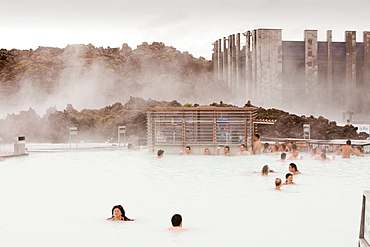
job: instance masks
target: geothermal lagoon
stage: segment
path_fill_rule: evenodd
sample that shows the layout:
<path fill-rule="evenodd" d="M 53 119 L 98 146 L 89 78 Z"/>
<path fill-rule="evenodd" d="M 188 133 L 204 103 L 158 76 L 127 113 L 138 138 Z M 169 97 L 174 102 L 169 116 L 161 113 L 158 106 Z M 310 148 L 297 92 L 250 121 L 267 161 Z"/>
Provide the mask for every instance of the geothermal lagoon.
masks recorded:
<path fill-rule="evenodd" d="M 0 215 L 1 221 L 0 239 L 3 246 L 192 246 L 329 246 L 357 247 L 363 190 L 369 189 L 370 174 L 369 157 L 353 157 L 344 160 L 337 156 L 335 160 L 327 163 L 311 160 L 308 154 L 301 153 L 305 158 L 295 162 L 302 174 L 294 176 L 295 185 L 283 186 L 281 192 L 273 190 L 275 177 L 285 178 L 290 161 L 277 162 L 278 155 L 232 156 L 211 156 L 195 155 L 191 156 L 169 155 L 157 160 L 145 149 L 130 152 L 125 148 L 109 148 L 103 144 L 98 148 L 80 148 L 66 151 L 66 147 L 47 144 L 26 144 L 30 151 L 39 150 L 23 157 L 9 158 L 0 163 L 1 205 Z M 122 204 L 128 217 L 136 220 L 132 222 L 118 222 L 105 220 L 111 216 L 111 208 L 117 204 Z M 171 224 L 170 219 L 175 212 L 183 215 L 183 226 L 190 231 L 175 233 L 165 231 Z M 264 177 L 252 171 L 260 171 L 265 163 L 277 172 Z M 1 146 L 0 150 L 6 150 L 8 146 Z"/>

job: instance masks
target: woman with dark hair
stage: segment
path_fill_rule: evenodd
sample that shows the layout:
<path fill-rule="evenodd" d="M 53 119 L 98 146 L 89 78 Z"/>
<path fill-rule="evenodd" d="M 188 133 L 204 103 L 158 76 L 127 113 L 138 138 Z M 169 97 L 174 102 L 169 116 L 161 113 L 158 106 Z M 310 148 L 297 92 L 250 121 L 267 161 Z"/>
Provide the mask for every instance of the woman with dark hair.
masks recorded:
<path fill-rule="evenodd" d="M 129 219 L 129 218 L 125 216 L 125 212 L 122 206 L 120 205 L 115 205 L 112 209 L 112 217 L 111 217 L 106 220 L 112 220 L 129 221 L 134 221 L 134 219 Z"/>
<path fill-rule="evenodd" d="M 302 173 L 298 171 L 297 166 L 295 163 L 290 163 L 289 166 L 289 171 L 294 175 L 300 174 Z"/>
<path fill-rule="evenodd" d="M 289 173 L 287 173 L 286 176 L 286 182 L 283 183 L 283 185 L 294 184 L 295 184 L 293 181 L 293 174 Z"/>

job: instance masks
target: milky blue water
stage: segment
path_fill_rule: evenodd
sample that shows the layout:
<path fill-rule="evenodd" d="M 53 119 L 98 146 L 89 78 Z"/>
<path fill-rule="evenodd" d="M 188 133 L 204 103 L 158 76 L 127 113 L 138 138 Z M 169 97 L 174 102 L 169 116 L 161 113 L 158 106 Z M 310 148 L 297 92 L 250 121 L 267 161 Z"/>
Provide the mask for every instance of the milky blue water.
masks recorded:
<path fill-rule="evenodd" d="M 294 176 L 295 185 L 283 186 L 281 192 L 273 190 L 275 177 L 285 178 L 289 162 L 277 162 L 278 155 L 240 156 L 192 156 L 166 155 L 161 159 L 156 159 L 144 149 L 135 152 L 102 149 L 65 152 L 37 152 L 25 157 L 9 158 L 0 163 L 0 246 L 193 246 L 337 246 L 357 246 L 362 198 L 362 191 L 370 189 L 370 157 L 337 158 L 329 164 L 312 160 L 304 154 L 304 159 L 295 162 L 302 174 Z M 115 222 L 105 220 L 111 216 L 111 208 L 117 204 L 122 204 L 128 217 L 137 219 L 133 222 Z M 165 231 L 171 224 L 170 219 L 175 212 L 183 215 L 183 226 L 190 230 L 182 233 L 173 233 Z M 252 171 L 260 171 L 265 163 L 278 172 L 264 177 Z M 47 149 L 52 145 L 44 145 L 37 148 Z"/>

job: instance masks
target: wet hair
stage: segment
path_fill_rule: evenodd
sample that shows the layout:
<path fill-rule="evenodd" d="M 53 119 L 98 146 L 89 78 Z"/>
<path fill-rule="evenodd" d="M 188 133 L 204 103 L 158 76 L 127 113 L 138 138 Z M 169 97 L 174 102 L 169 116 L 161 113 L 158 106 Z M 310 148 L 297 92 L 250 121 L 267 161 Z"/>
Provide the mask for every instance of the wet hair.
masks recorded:
<path fill-rule="evenodd" d="M 269 147 L 269 143 L 264 143 L 264 148 L 268 148 Z"/>
<path fill-rule="evenodd" d="M 260 139 L 260 135 L 258 134 L 254 134 L 254 136 L 258 138 L 259 139 Z"/>
<path fill-rule="evenodd" d="M 245 148 L 247 148 L 247 145 L 243 143 L 243 144 L 239 145 L 242 146 Z"/>
<path fill-rule="evenodd" d="M 275 180 L 275 184 L 276 186 L 280 186 L 282 181 L 281 180 L 280 178 L 276 178 Z"/>
<path fill-rule="evenodd" d="M 296 144 L 292 144 L 292 149 L 297 149 L 297 145 Z"/>
<path fill-rule="evenodd" d="M 189 148 L 187 149 L 191 150 L 190 146 L 186 146 L 186 148 Z"/>
<path fill-rule="evenodd" d="M 127 149 L 131 149 L 133 144 L 132 143 L 128 143 L 127 147 L 129 148 Z"/>
<path fill-rule="evenodd" d="M 267 176 L 269 172 L 269 168 L 268 165 L 264 165 L 262 169 L 262 175 L 266 174 Z"/>
<path fill-rule="evenodd" d="M 322 153 L 321 156 L 322 159 L 325 160 L 326 160 L 327 157 L 325 153 Z"/>
<path fill-rule="evenodd" d="M 286 159 L 286 153 L 282 152 L 284 153 L 281 153 L 281 159 Z"/>
<path fill-rule="evenodd" d="M 118 208 L 119 209 L 121 213 L 123 218 L 124 218 L 124 221 L 131 221 L 131 219 L 129 219 L 129 218 L 125 216 L 125 211 L 121 205 L 115 205 L 112 209 L 112 219 L 114 216 L 114 209 Z"/>
<path fill-rule="evenodd" d="M 287 181 L 287 180 L 289 176 L 293 176 L 293 174 L 289 173 L 287 173 L 285 177 L 286 177 L 286 183 Z"/>
<path fill-rule="evenodd" d="M 157 155 L 158 156 L 162 155 L 164 152 L 163 150 L 158 150 Z"/>
<path fill-rule="evenodd" d="M 294 170 L 298 172 L 297 165 L 294 163 L 290 163 L 289 166 L 291 166 Z"/>
<path fill-rule="evenodd" d="M 227 148 L 230 152 L 230 150 L 229 146 L 225 146 L 224 149 Z"/>
<path fill-rule="evenodd" d="M 180 225 L 182 221 L 182 216 L 180 214 L 176 214 L 172 216 L 171 221 L 171 222 L 174 227 L 179 226 L 180 226 Z"/>
<path fill-rule="evenodd" d="M 351 140 L 347 140 L 346 143 L 347 145 L 351 145 Z"/>

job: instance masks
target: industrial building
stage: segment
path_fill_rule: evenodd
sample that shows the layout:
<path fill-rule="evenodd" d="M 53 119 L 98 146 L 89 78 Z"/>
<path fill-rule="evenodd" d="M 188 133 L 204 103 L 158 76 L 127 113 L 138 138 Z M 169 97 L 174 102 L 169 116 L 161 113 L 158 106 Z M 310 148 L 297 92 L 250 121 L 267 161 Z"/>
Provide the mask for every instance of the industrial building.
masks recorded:
<path fill-rule="evenodd" d="M 369 121 L 370 109 L 370 32 L 363 32 L 363 42 L 356 42 L 356 31 L 345 31 L 345 42 L 336 42 L 332 40 L 332 30 L 327 31 L 327 41 L 318 41 L 318 30 L 304 30 L 304 41 L 282 41 L 282 29 L 256 29 L 242 34 L 238 33 L 215 41 L 212 59 L 214 68 L 214 76 L 219 80 L 223 80 L 231 87 L 239 105 L 251 100 L 253 105 L 278 108 L 295 112 L 299 112 L 304 109 L 314 115 L 326 113 L 330 116 L 343 116 L 343 121 L 355 117 L 360 122 Z"/>

